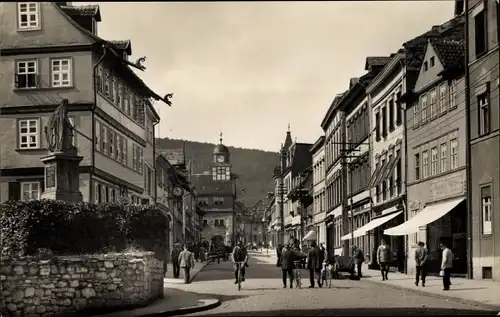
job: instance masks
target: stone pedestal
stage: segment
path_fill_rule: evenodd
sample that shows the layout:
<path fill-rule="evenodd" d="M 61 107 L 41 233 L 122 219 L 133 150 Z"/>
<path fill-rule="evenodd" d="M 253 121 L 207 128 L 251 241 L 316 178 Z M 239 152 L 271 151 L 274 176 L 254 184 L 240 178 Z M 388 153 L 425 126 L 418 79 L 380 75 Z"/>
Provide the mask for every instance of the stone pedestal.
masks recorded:
<path fill-rule="evenodd" d="M 71 201 L 83 201 L 83 196 L 79 189 L 79 165 L 83 157 L 77 155 L 76 148 L 62 152 L 50 153 L 49 155 L 41 158 L 41 160 L 45 165 L 45 190 L 42 195 L 42 199 L 49 199 Z"/>

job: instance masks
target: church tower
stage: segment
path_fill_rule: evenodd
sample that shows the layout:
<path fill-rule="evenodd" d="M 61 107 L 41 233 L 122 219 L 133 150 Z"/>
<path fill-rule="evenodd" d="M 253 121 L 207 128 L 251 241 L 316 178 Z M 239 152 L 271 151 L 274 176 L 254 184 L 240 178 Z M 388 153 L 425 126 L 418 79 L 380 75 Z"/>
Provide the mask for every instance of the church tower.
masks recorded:
<path fill-rule="evenodd" d="M 212 172 L 212 180 L 217 181 L 223 181 L 231 179 L 231 173 L 230 154 L 229 149 L 221 142 L 223 141 L 222 136 L 222 131 L 220 137 L 220 143 L 216 145 L 213 151 Z"/>

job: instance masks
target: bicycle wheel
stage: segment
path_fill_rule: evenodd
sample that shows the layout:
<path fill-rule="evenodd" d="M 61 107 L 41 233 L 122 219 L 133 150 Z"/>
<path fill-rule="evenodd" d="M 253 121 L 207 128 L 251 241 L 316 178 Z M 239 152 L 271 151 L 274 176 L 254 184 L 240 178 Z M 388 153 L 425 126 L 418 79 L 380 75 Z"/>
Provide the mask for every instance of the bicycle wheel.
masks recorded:
<path fill-rule="evenodd" d="M 242 290 L 241 289 L 241 265 L 238 270 L 238 291 Z"/>

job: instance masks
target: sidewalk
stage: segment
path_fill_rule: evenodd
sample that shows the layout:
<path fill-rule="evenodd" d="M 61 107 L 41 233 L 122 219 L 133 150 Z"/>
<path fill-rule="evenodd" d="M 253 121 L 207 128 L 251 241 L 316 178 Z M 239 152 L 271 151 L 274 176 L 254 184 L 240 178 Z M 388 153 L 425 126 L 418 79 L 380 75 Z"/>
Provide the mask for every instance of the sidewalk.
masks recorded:
<path fill-rule="evenodd" d="M 131 310 L 127 310 L 103 315 L 96 315 L 96 317 L 136 317 L 175 316 L 194 313 L 211 309 L 218 307 L 220 305 L 220 301 L 216 299 L 208 298 L 195 294 L 171 288 L 164 288 L 164 297 L 145 307 Z"/>
<path fill-rule="evenodd" d="M 173 278 L 173 268 L 170 262 L 167 267 L 167 273 L 164 279 L 164 297 L 145 307 L 129 310 L 120 311 L 107 314 L 95 315 L 101 317 L 136 317 L 173 316 L 184 315 L 216 308 L 221 304 L 219 300 L 196 294 L 187 292 L 177 289 L 175 284 L 183 284 L 184 280 L 182 274 L 182 270 L 180 277 L 176 279 Z M 207 266 L 207 262 L 203 263 L 197 262 L 191 272 L 191 283 L 199 273 Z"/>
<path fill-rule="evenodd" d="M 365 263 L 363 266 L 363 276 L 362 280 L 370 282 L 383 284 L 392 287 L 400 289 L 406 289 L 418 292 L 422 294 L 429 295 L 446 299 L 453 299 L 469 303 L 485 305 L 500 310 L 500 283 L 496 282 L 480 280 L 471 280 L 463 278 L 451 278 L 452 285 L 450 291 L 443 291 L 442 278 L 431 276 L 426 277 L 426 287 L 415 286 L 415 278 L 411 275 L 399 273 L 389 273 L 387 281 L 382 281 L 381 274 L 378 270 L 370 270 Z"/>
<path fill-rule="evenodd" d="M 175 279 L 173 276 L 173 267 L 171 263 L 167 263 L 167 271 L 166 275 L 164 279 L 165 286 L 168 287 L 168 284 L 184 284 L 183 271 L 181 268 L 179 278 Z M 195 262 L 195 266 L 191 270 L 191 281 L 195 278 L 197 274 L 201 271 L 207 266 L 208 262 Z"/>

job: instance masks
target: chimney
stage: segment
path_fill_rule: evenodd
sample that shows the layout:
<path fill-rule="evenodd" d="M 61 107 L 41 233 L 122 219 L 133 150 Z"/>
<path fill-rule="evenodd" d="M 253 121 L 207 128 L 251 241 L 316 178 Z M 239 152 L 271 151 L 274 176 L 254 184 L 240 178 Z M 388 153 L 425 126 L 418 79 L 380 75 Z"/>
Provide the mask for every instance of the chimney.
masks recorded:
<path fill-rule="evenodd" d="M 461 15 L 463 13 L 464 13 L 465 4 L 465 0 L 455 0 L 455 11 L 454 15 L 455 17 Z"/>

